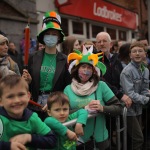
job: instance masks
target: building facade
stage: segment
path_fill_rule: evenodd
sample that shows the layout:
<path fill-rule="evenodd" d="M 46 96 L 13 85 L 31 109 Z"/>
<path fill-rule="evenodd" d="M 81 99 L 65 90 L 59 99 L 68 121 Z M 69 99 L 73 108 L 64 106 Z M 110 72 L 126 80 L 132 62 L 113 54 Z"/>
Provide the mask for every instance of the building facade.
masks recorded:
<path fill-rule="evenodd" d="M 79 40 L 89 39 L 93 41 L 95 40 L 95 37 L 98 32 L 102 31 L 106 31 L 111 35 L 112 39 L 131 41 L 134 39 L 143 38 L 147 37 L 148 28 L 147 21 L 147 9 L 146 0 L 113 0 L 115 1 L 107 0 L 75 0 L 77 1 L 71 0 L 55 0 L 51 1 L 52 5 L 49 5 L 51 7 L 49 10 L 57 10 L 61 16 L 62 20 L 62 28 L 66 36 L 68 35 L 72 35 L 76 36 Z M 40 15 L 42 16 L 44 11 L 40 10 Z M 44 5 L 38 0 L 39 6 Z M 48 4 L 46 9 L 47 10 L 48 10 Z M 42 20 L 42 18 L 38 21 Z"/>
<path fill-rule="evenodd" d="M 17 44 L 17 49 L 19 52 L 19 45 L 20 41 L 24 36 L 24 30 L 28 23 L 29 23 L 30 27 L 30 36 L 34 38 L 36 38 L 37 30 L 37 25 L 39 22 L 37 19 L 36 2 L 35 0 L 1 0 L 0 3 L 0 31 L 5 33 L 9 40 L 15 42 L 16 46 Z"/>
<path fill-rule="evenodd" d="M 147 13 L 147 7 L 146 0 L 112 0 L 114 1 L 108 0 L 41 0 L 0 0 L 0 30 L 4 32 L 8 36 L 9 40 L 14 41 L 17 45 L 19 49 L 19 42 L 24 35 L 23 32 L 28 22 L 30 25 L 31 37 L 36 38 L 36 35 L 40 32 L 42 24 L 42 17 L 46 11 L 53 10 L 57 10 L 61 16 L 62 20 L 62 28 L 66 36 L 69 35 L 74 35 L 81 41 L 88 39 L 94 41 L 97 33 L 101 31 L 107 31 L 111 35 L 112 39 L 131 41 L 132 39 L 136 39 L 142 37 L 147 37 L 148 28 Z"/>

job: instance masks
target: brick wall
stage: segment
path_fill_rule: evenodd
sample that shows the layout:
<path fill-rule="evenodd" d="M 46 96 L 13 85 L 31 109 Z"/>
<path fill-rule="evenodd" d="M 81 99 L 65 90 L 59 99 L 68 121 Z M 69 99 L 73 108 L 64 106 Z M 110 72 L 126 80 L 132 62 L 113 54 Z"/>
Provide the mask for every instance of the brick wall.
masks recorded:
<path fill-rule="evenodd" d="M 144 0 L 112 0 L 114 1 L 110 0 L 104 0 L 106 1 L 114 4 L 120 6 L 129 10 L 137 13 L 139 17 L 139 28 L 140 36 L 143 37 L 144 37 L 147 31 L 148 31 L 147 18 L 148 14 L 147 9 L 147 7 L 144 2 L 146 1 Z"/>

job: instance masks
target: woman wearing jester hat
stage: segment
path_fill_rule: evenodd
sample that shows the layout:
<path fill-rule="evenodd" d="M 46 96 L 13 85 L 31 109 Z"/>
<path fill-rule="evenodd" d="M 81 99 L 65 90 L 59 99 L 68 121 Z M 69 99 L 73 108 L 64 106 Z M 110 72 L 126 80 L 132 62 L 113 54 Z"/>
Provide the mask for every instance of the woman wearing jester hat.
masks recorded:
<path fill-rule="evenodd" d="M 76 109 L 83 108 L 88 109 L 89 113 L 99 112 L 99 115 L 95 118 L 97 119 L 92 118 L 88 119 L 86 126 L 84 128 L 84 135 L 82 138 L 84 142 L 86 142 L 93 136 L 97 149 L 102 150 L 106 150 L 109 146 L 108 135 L 108 131 L 106 127 L 105 114 L 112 115 L 112 116 L 116 115 L 121 114 L 122 109 L 123 107 L 112 91 L 110 89 L 105 82 L 101 81 L 99 81 L 100 73 L 100 69 L 103 75 L 106 71 L 106 68 L 104 64 L 99 61 L 98 61 L 101 57 L 102 53 L 93 54 L 93 49 L 92 45 L 91 48 L 87 51 L 85 47 L 83 45 L 83 49 L 82 53 L 79 51 L 75 51 L 74 53 L 70 53 L 68 56 L 68 63 L 71 61 L 69 68 L 69 72 L 71 73 L 72 79 L 72 83 L 65 88 L 64 93 L 69 97 L 71 110 L 72 109 Z"/>
<path fill-rule="evenodd" d="M 30 89 L 32 94 L 33 100 L 43 106 L 43 112 L 45 107 L 44 107 L 47 103 L 47 99 L 50 93 L 56 91 L 63 91 L 66 86 L 71 83 L 71 78 L 68 69 L 67 58 L 68 57 L 57 50 L 57 46 L 58 44 L 63 42 L 64 38 L 64 34 L 61 28 L 61 19 L 59 15 L 54 11 L 49 11 L 51 12 L 46 12 L 44 16 L 43 15 L 43 20 L 42 31 L 38 34 L 37 38 L 39 42 L 45 45 L 45 48 L 40 51 L 35 52 L 29 59 L 28 70 L 32 78 L 31 84 L 30 85 Z M 42 115 L 43 116 L 40 116 L 42 120 L 46 117 Z M 37 114 L 45 114 L 41 112 Z"/>

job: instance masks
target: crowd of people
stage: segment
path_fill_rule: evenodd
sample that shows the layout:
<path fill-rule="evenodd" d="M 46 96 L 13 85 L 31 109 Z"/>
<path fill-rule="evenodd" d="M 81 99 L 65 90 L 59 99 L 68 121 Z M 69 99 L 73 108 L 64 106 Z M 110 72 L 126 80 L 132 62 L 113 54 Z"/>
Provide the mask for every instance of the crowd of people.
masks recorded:
<path fill-rule="evenodd" d="M 28 63 L 28 68 L 24 68 L 23 64 L 24 46 L 24 37 L 21 42 L 21 55 L 16 49 L 15 43 L 9 40 L 4 34 L 0 34 L 0 149 L 13 150 L 39 149 L 68 150 L 80 150 L 89 149 L 88 141 L 92 141 L 93 149 L 102 150 L 108 150 L 113 141 L 111 136 L 115 130 L 115 118 L 108 122 L 108 117 L 114 118 L 119 115 L 121 116 L 124 107 L 127 107 L 127 150 L 144 150 L 145 137 L 150 134 L 144 132 L 145 128 L 149 122 L 144 123 L 143 119 L 149 108 L 150 101 L 149 80 L 149 70 L 150 66 L 148 54 L 148 43 L 141 39 L 135 42 L 122 42 L 115 40 L 113 42 L 108 32 L 98 32 L 94 42 L 86 38 L 81 45 L 75 36 L 65 36 L 61 27 L 61 19 L 59 15 L 56 11 L 45 12 L 43 19 L 42 30 L 37 36 L 37 42 L 30 40 L 32 47 L 30 51 Z M 67 127 L 62 124 L 73 119 L 77 119 L 75 125 Z M 98 114 L 95 118 L 88 118 L 88 114 L 97 113 Z M 58 50 L 57 45 L 62 44 L 62 50 Z M 112 131 L 109 130 L 111 125 Z"/>

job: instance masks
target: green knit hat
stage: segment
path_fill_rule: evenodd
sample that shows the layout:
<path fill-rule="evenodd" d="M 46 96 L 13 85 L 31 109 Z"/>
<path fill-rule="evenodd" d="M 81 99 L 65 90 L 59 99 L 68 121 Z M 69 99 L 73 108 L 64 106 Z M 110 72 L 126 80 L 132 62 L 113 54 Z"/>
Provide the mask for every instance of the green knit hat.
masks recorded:
<path fill-rule="evenodd" d="M 45 44 L 43 40 L 44 36 L 44 34 L 47 30 L 51 29 L 55 29 L 59 31 L 60 31 L 60 40 L 58 42 L 60 43 L 64 41 L 64 36 L 65 36 L 63 32 L 62 33 L 61 24 L 61 20 L 60 16 L 57 12 L 53 11 L 49 11 L 51 12 L 46 12 L 44 16 L 43 17 L 42 31 L 41 31 L 37 37 L 38 41 L 43 44 Z"/>

